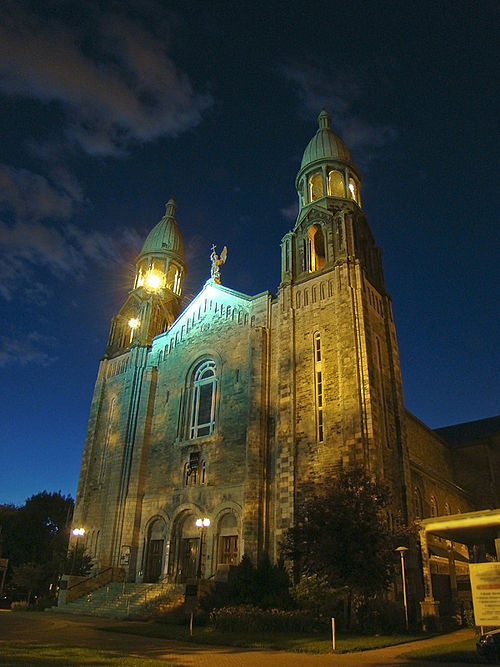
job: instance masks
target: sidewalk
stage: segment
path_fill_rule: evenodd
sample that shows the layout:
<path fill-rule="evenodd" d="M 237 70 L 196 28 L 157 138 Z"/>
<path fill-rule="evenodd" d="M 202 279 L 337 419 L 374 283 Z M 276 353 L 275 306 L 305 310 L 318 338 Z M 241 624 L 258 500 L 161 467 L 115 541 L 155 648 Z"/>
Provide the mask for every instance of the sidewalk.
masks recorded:
<path fill-rule="evenodd" d="M 319 655 L 281 652 L 268 650 L 198 645 L 168 640 L 150 638 L 134 635 L 103 632 L 102 629 L 117 624 L 116 620 L 90 617 L 76 617 L 71 615 L 43 613 L 13 613 L 5 611 L 0 613 L 0 652 L 4 640 L 26 642 L 32 645 L 39 643 L 53 643 L 59 645 L 88 647 L 113 651 L 129 655 L 138 655 L 159 660 L 168 660 L 187 667 L 269 667 L 381 667 L 411 665 L 415 667 L 432 667 L 439 663 L 409 661 L 398 657 L 403 653 L 418 648 L 459 641 L 473 636 L 472 630 L 464 629 L 447 635 L 396 646 L 364 652 L 338 655 Z M 447 667 L 462 667 L 457 664 L 447 663 Z"/>

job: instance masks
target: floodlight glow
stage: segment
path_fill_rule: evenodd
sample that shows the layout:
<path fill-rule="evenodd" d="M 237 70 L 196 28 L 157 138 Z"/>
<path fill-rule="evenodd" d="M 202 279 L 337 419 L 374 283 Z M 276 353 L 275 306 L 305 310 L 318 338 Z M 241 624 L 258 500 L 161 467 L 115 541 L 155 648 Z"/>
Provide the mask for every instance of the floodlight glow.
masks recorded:
<path fill-rule="evenodd" d="M 72 530 L 72 534 L 75 536 L 83 536 L 85 532 L 85 529 L 83 528 L 76 528 Z"/>
<path fill-rule="evenodd" d="M 196 519 L 195 524 L 198 528 L 206 527 L 210 526 L 210 519 L 206 518 L 201 519 L 201 518 Z"/>
<path fill-rule="evenodd" d="M 129 318 L 128 324 L 131 329 L 135 329 L 139 327 L 140 323 L 140 321 L 136 318 L 131 318 L 130 320 Z"/>
<path fill-rule="evenodd" d="M 154 289 L 158 289 L 160 286 L 162 282 L 160 276 L 154 273 L 149 273 L 146 279 L 146 283 L 149 288 Z"/>

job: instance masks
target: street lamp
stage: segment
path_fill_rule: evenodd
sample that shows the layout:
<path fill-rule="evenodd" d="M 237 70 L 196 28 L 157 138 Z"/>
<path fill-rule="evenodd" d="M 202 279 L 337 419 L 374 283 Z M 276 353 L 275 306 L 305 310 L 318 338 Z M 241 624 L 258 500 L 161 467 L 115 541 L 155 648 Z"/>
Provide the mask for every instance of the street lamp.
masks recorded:
<path fill-rule="evenodd" d="M 401 546 L 394 550 L 400 553 L 401 561 L 402 586 L 403 592 L 403 599 L 405 615 L 406 629 L 408 632 L 409 627 L 408 610 L 406 588 L 405 565 L 405 556 L 408 551 L 408 547 Z"/>
<path fill-rule="evenodd" d="M 74 574 L 75 565 L 76 561 L 76 557 L 78 548 L 78 538 L 83 536 L 85 533 L 85 529 L 83 528 L 74 528 L 72 531 L 73 536 L 76 538 L 74 551 L 73 554 L 73 559 L 72 563 L 71 574 Z"/>
<path fill-rule="evenodd" d="M 202 567 L 202 558 L 203 540 L 205 529 L 210 526 L 210 519 L 205 517 L 196 519 L 195 523 L 196 527 L 200 529 L 200 543 L 198 563 L 197 574 L 197 579 L 201 581 Z"/>

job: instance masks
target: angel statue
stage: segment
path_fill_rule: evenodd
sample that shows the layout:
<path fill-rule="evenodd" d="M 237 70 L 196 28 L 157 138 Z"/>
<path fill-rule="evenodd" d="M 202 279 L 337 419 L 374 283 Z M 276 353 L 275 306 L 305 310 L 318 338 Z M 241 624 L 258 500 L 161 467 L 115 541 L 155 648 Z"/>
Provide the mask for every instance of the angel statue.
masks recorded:
<path fill-rule="evenodd" d="M 216 246 L 212 244 L 212 252 L 210 258 L 212 263 L 211 268 L 211 278 L 216 284 L 221 284 L 220 275 L 220 266 L 226 262 L 227 256 L 227 248 L 228 247 L 224 246 L 219 258 L 215 252 Z"/>

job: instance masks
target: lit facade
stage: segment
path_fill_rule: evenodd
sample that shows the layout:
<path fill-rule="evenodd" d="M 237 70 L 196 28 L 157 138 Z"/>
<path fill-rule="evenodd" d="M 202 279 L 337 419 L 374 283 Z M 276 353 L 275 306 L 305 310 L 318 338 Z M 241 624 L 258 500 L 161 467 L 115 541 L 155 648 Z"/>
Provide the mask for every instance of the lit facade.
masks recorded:
<path fill-rule="evenodd" d="M 171 200 L 161 221 L 150 233 L 137 260 L 134 285 L 119 313 L 113 319 L 106 353 L 100 364 L 91 409 L 77 495 L 74 523 L 85 527 L 87 547 L 98 568 L 124 566 L 130 581 L 185 581 L 197 573 L 201 533 L 194 521 L 205 516 L 211 521 L 204 534 L 202 575 L 221 575 L 246 552 L 255 560 L 262 549 L 276 559 L 283 532 L 293 524 L 297 499 L 329 481 L 340 466 L 359 466 L 390 486 L 393 501 L 386 517 L 389 523 L 472 509 L 473 495 L 456 482 L 452 449 L 444 441 L 405 410 L 391 299 L 385 287 L 381 255 L 362 207 L 360 174 L 344 142 L 332 131 L 327 112 L 320 113 L 318 131 L 306 147 L 296 182 L 300 208 L 294 228 L 284 236 L 281 246 L 281 282 L 276 295 L 266 292 L 251 297 L 230 289 L 211 277 L 185 309 L 181 310 L 181 288 L 186 269 L 181 232 L 175 218 L 175 203 Z"/>

